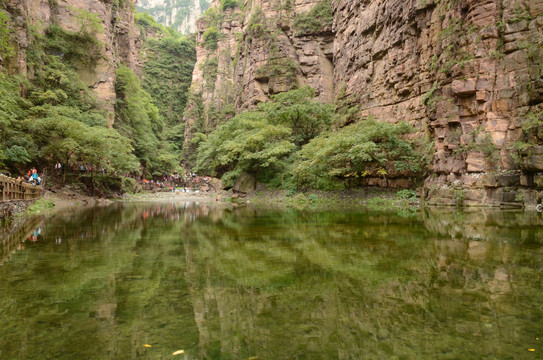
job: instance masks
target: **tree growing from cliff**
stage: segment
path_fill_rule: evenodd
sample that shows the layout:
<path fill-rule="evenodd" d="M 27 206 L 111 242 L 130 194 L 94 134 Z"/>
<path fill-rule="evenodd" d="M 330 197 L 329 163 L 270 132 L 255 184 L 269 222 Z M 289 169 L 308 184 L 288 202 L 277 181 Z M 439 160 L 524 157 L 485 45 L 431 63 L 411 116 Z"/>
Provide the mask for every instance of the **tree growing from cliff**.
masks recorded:
<path fill-rule="evenodd" d="M 221 0 L 221 10 L 225 11 L 225 10 L 229 9 L 233 9 L 238 8 L 242 6 L 238 0 Z"/>

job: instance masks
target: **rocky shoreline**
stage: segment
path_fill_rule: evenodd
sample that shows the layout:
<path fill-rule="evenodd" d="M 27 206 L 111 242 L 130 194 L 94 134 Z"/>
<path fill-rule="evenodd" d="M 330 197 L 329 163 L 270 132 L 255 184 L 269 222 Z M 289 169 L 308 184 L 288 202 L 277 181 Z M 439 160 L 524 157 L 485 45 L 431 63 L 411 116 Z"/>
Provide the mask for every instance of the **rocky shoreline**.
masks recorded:
<path fill-rule="evenodd" d="M 244 205 L 285 208 L 289 207 L 331 210 L 344 208 L 365 207 L 372 209 L 414 209 L 427 206 L 453 208 L 455 204 L 437 205 L 423 202 L 414 190 L 406 190 L 400 191 L 377 188 L 371 188 L 334 191 L 323 191 L 291 192 L 283 190 L 259 190 L 244 194 L 235 193 L 231 191 L 189 193 L 179 192 L 142 192 L 135 194 L 126 194 L 119 198 L 111 199 L 92 197 L 65 188 L 57 191 L 47 191 L 35 210 L 32 206 L 34 202 L 27 202 L 21 206 L 15 206 L 13 210 L 6 213 L 11 220 L 3 220 L 4 223 L 8 223 L 15 218 L 23 218 L 30 215 L 47 215 L 72 208 L 106 206 L 115 202 L 180 202 L 215 203 L 219 205 Z M 496 206 L 478 204 L 478 207 L 491 208 L 496 208 Z M 523 208 L 529 211 L 542 209 L 530 207 Z M 456 206 L 464 208 L 461 203 Z"/>

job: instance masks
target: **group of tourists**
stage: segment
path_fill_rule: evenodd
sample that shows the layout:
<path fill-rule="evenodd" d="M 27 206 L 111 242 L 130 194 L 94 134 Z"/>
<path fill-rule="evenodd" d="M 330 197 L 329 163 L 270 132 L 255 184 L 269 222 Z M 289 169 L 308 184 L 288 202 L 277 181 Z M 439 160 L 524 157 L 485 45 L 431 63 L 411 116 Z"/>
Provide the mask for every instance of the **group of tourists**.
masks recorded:
<path fill-rule="evenodd" d="M 195 191 L 201 185 L 208 183 L 211 179 L 210 177 L 202 177 L 192 172 L 187 172 L 183 174 L 174 173 L 150 180 L 142 179 L 138 181 L 147 190 L 168 190 L 174 192 L 180 191 L 184 192 L 191 191 Z M 54 167 L 55 172 L 58 174 L 66 172 L 69 173 L 83 173 L 93 171 L 93 168 L 85 164 L 81 164 L 70 166 L 66 166 L 63 163 L 57 162 Z M 26 174 L 17 178 L 18 181 L 40 186 L 42 185 L 42 176 L 39 176 L 37 169 L 33 166 Z M 129 177 L 137 177 L 133 174 L 122 174 L 122 176 Z M 101 171 L 106 172 L 102 168 Z"/>
<path fill-rule="evenodd" d="M 63 163 L 57 162 L 55 165 L 55 171 L 58 173 L 64 173 L 62 172 L 66 171 L 69 173 L 78 173 L 76 172 L 82 173 L 91 172 L 96 170 L 100 173 L 104 174 L 105 173 L 105 169 L 101 168 L 102 169 L 95 169 L 91 166 L 84 164 L 81 163 L 77 165 L 68 166 L 66 169 Z"/>
<path fill-rule="evenodd" d="M 40 186 L 42 182 L 42 178 L 38 175 L 36 168 L 32 167 L 27 173 L 25 178 L 21 177 L 18 177 L 17 180 L 22 181 L 26 181 L 27 183 Z"/>

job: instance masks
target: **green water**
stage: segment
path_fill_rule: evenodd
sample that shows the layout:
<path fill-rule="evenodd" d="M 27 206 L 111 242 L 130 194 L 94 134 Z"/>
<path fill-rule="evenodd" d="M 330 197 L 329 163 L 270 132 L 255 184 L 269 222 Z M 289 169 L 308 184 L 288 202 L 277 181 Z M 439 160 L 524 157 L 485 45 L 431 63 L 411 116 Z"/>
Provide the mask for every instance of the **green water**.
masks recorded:
<path fill-rule="evenodd" d="M 115 204 L 111 206 L 59 214 L 49 219 L 33 219 L 17 233 L 3 237 L 0 258 L 0 360 L 33 359 L 174 359 L 172 352 L 183 349 L 187 359 L 543 359 L 543 215 L 535 213 L 488 211 L 459 212 L 442 210 L 390 213 L 364 211 L 328 212 L 286 210 L 270 211 L 248 208 L 220 209 L 204 204 Z"/>

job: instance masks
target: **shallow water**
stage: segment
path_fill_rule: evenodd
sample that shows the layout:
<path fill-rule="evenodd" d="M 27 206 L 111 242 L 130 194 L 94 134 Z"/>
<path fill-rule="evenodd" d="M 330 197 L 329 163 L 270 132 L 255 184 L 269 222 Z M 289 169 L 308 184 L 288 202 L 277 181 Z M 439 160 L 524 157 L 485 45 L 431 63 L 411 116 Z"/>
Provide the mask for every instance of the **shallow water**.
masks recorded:
<path fill-rule="evenodd" d="M 538 359 L 543 352 L 543 216 L 536 213 L 482 210 L 467 212 L 440 210 L 390 213 L 366 211 L 325 212 L 292 210 L 276 211 L 249 208 L 217 209 L 208 204 L 166 203 L 123 204 L 59 214 L 49 219 L 33 219 L 17 233 L 3 237 L 0 255 L 0 359 L 173 359 L 172 352 L 183 349 L 188 359 Z"/>

